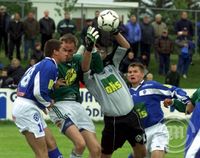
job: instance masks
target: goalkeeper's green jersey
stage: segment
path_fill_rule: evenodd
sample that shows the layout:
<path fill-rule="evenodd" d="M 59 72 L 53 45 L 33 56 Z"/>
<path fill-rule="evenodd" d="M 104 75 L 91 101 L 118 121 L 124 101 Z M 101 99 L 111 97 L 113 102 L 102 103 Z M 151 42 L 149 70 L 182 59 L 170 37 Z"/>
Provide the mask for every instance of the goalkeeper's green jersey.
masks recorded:
<path fill-rule="evenodd" d="M 83 84 L 83 72 L 81 66 L 82 59 L 82 55 L 78 54 L 75 54 L 72 59 L 71 61 L 65 62 L 58 64 L 59 73 L 58 75 L 58 79 L 61 78 L 65 79 L 66 85 L 67 86 L 62 86 L 56 89 L 55 90 L 52 95 L 52 98 L 56 101 L 61 101 L 74 100 L 80 102 L 82 101 L 80 94 L 80 90 L 79 82 L 82 82 Z M 96 72 L 101 72 L 103 68 L 103 64 L 101 62 L 97 63 L 95 63 L 95 68 L 93 63 L 94 61 L 96 62 L 100 60 L 96 60 L 96 58 L 100 58 L 100 55 L 97 53 L 92 53 L 91 70 L 95 69 L 93 70 Z"/>
<path fill-rule="evenodd" d="M 181 102 L 180 101 L 175 99 L 173 105 L 177 111 L 178 110 L 180 112 L 185 112 L 186 108 L 186 105 Z M 198 102 L 200 102 L 200 88 L 199 88 L 192 94 L 191 99 L 191 101 L 194 106 L 196 106 L 194 105 Z"/>

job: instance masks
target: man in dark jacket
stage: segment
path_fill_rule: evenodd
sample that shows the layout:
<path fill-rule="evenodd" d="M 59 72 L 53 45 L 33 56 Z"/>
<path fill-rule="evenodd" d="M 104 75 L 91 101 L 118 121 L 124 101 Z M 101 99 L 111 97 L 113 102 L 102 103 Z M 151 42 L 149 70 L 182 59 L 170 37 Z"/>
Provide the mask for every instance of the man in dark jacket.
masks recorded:
<path fill-rule="evenodd" d="M 159 74 L 162 75 L 166 75 L 169 70 L 170 62 L 170 54 L 172 53 L 173 49 L 173 45 L 174 45 L 172 41 L 168 36 L 168 32 L 167 30 L 163 30 L 162 36 L 156 40 L 155 44 L 155 48 L 158 53 L 159 57 Z"/>
<path fill-rule="evenodd" d="M 50 11 L 46 10 L 44 12 L 44 17 L 39 20 L 40 27 L 41 39 L 41 44 L 42 44 L 41 48 L 42 52 L 44 50 L 44 46 L 47 40 L 48 41 L 50 39 L 52 39 L 53 34 L 55 31 L 55 23 L 53 19 L 49 17 L 49 12 Z"/>
<path fill-rule="evenodd" d="M 4 6 L 0 6 L 0 47 L 1 49 L 2 40 L 3 38 L 5 50 L 5 56 L 8 56 L 8 34 L 7 30 L 8 32 L 8 27 L 10 19 L 10 17 L 6 11 L 6 7 Z"/>
<path fill-rule="evenodd" d="M 64 16 L 66 17 L 58 23 L 57 30 L 61 37 L 62 35 L 63 37 L 63 35 L 68 33 L 75 34 L 76 32 L 76 26 L 70 18 L 70 13 L 66 12 L 65 12 Z"/>
<path fill-rule="evenodd" d="M 154 42 L 154 29 L 150 22 L 149 16 L 147 15 L 146 14 L 143 18 L 143 20 L 141 24 L 140 23 L 141 33 L 141 44 L 140 42 L 141 46 L 140 44 L 141 50 L 141 54 L 146 53 L 147 57 L 147 67 L 148 67 L 150 60 L 150 55 L 151 47 Z"/>
<path fill-rule="evenodd" d="M 24 32 L 23 27 L 23 22 L 20 21 L 20 17 L 19 13 L 15 13 L 14 18 L 14 19 L 9 22 L 8 32 L 9 34 L 9 59 L 12 60 L 13 56 L 14 47 L 16 46 L 16 53 L 17 59 L 21 60 L 20 49 L 22 36 Z"/>
<path fill-rule="evenodd" d="M 181 18 L 180 20 L 176 22 L 175 27 L 175 31 L 177 34 L 178 36 L 178 33 L 184 29 L 185 27 L 188 31 L 188 36 L 193 37 L 194 33 L 193 25 L 191 21 L 189 19 L 188 21 L 188 16 L 187 11 L 186 13 L 185 11 L 181 13 Z"/>
<path fill-rule="evenodd" d="M 33 12 L 29 12 L 28 15 L 27 19 L 25 19 L 24 24 L 24 34 L 25 32 L 24 41 L 24 59 L 27 60 L 28 58 L 28 53 L 29 49 L 34 50 L 35 42 L 36 39 L 39 33 L 39 29 L 40 30 L 38 21 L 34 18 L 34 14 Z"/>

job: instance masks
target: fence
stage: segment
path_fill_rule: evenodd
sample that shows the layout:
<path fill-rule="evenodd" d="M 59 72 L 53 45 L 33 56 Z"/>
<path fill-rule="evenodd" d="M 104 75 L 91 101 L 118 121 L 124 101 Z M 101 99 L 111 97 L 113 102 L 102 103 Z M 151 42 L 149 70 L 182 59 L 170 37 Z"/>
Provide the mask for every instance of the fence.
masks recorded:
<path fill-rule="evenodd" d="M 103 4 L 99 2 L 97 3 L 98 4 L 94 3 L 88 4 L 87 2 L 85 3 L 77 3 L 71 13 L 74 20 L 78 27 L 78 31 L 82 30 L 85 23 L 85 19 L 90 18 L 94 18 L 95 11 L 98 10 L 111 9 L 116 10 L 119 15 L 122 16 L 123 22 L 126 23 L 129 19 L 131 12 L 137 15 L 139 21 L 141 21 L 141 15 L 150 10 L 152 11 L 152 20 L 154 20 L 154 15 L 158 13 L 162 14 L 163 20 L 167 25 L 169 29 L 169 33 L 171 36 L 175 36 L 174 27 L 175 22 L 180 19 L 180 16 L 179 16 L 182 11 L 186 11 L 189 15 L 188 19 L 192 21 L 193 22 L 194 34 L 194 40 L 197 47 L 198 43 L 198 31 L 197 24 L 200 20 L 200 10 L 191 10 L 181 9 L 159 8 L 141 8 L 136 6 L 139 4 L 132 6 L 136 3 L 129 3 L 132 5 L 125 5 L 125 3 L 121 3 L 121 5 L 111 5 L 111 3 L 106 4 L 108 3 Z M 47 9 L 50 11 L 50 16 L 55 20 L 56 24 L 64 17 L 59 16 L 56 11 L 55 8 L 59 8 L 59 6 L 55 3 L 58 2 L 54 0 L 50 1 L 40 1 L 34 0 L 30 1 L 24 0 L 16 0 L 17 4 L 21 7 L 21 12 L 22 18 L 25 17 L 25 4 L 28 3 L 32 2 L 32 6 L 36 12 L 36 16 L 38 20 L 42 17 L 43 17 L 43 11 Z M 4 2 L 4 4 L 7 3 L 9 9 L 9 3 L 13 2 L 13 0 L 0 0 L 0 4 Z M 198 50 L 196 46 L 195 51 L 196 53 Z"/>

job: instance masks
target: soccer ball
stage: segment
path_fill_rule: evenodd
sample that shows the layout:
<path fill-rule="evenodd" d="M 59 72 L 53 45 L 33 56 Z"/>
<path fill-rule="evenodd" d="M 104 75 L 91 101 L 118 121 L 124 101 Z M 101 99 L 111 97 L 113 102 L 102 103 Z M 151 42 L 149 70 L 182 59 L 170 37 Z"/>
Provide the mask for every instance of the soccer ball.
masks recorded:
<path fill-rule="evenodd" d="M 97 20 L 98 24 L 98 28 L 102 29 L 103 30 L 108 32 L 113 31 L 119 26 L 119 17 L 117 13 L 115 11 L 111 10 L 106 10 L 102 11 L 99 15 Z"/>

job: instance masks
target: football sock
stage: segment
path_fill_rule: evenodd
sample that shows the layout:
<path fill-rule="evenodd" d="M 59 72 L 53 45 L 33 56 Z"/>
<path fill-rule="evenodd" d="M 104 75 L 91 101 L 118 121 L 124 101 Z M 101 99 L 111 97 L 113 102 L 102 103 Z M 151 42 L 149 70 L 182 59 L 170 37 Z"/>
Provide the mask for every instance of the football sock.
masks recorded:
<path fill-rule="evenodd" d="M 48 154 L 49 158 L 63 158 L 63 157 L 58 148 L 57 148 L 53 150 L 48 152 Z"/>
<path fill-rule="evenodd" d="M 82 155 L 75 153 L 75 151 L 72 151 L 70 155 L 70 158 L 82 158 Z"/>
<path fill-rule="evenodd" d="M 127 157 L 130 158 L 134 158 L 132 153 Z"/>

